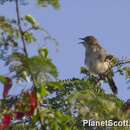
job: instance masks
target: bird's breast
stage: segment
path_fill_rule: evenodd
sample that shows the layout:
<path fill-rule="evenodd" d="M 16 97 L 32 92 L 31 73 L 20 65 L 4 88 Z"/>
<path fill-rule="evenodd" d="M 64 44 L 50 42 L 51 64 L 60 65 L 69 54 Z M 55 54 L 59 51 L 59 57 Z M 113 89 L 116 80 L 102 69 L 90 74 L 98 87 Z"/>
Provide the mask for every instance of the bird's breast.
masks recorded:
<path fill-rule="evenodd" d="M 108 69 L 110 64 L 108 63 L 110 62 L 102 62 L 98 59 L 93 57 L 94 58 L 87 58 L 86 64 L 91 72 L 96 74 L 100 74 L 105 73 Z"/>
<path fill-rule="evenodd" d="M 99 72 L 101 74 L 106 72 L 109 68 L 109 63 L 107 62 L 99 62 L 95 64 L 95 68 L 98 74 Z"/>

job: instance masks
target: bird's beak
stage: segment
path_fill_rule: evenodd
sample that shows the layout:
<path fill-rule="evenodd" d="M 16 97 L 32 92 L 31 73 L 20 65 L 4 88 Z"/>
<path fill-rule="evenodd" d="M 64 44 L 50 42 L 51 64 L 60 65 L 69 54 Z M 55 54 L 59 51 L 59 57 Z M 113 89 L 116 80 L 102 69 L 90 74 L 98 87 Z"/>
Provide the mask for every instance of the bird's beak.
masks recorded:
<path fill-rule="evenodd" d="M 83 38 L 78 38 L 81 40 L 86 40 Z"/>
<path fill-rule="evenodd" d="M 77 44 L 82 44 L 83 46 L 84 42 L 80 42 Z"/>
<path fill-rule="evenodd" d="M 84 38 L 80 38 L 78 39 L 83 40 L 82 42 L 77 43 L 79 44 L 84 44 L 84 42 L 83 42 L 85 39 Z"/>

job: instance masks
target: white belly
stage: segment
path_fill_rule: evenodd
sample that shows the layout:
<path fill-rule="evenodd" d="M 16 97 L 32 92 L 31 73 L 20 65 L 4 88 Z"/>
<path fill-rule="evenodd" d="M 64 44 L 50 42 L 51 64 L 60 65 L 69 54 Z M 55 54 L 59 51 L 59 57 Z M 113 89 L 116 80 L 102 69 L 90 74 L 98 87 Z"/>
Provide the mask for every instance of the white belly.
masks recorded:
<path fill-rule="evenodd" d="M 86 54 L 85 63 L 90 71 L 91 72 L 94 74 L 100 74 L 104 73 L 109 69 L 109 65 L 110 65 L 108 61 L 106 63 L 105 58 L 106 55 L 104 54 L 103 56 L 100 51 L 96 50 L 98 51 L 94 50 L 89 49 L 91 50 L 86 50 Z"/>
<path fill-rule="evenodd" d="M 96 68 L 98 73 L 104 73 L 108 70 L 109 66 L 109 63 L 107 62 L 103 62 L 101 63 L 97 63 L 96 67 L 98 68 Z"/>
<path fill-rule="evenodd" d="M 102 74 L 106 72 L 108 70 L 109 66 L 109 62 L 98 62 L 98 61 L 88 66 L 91 72 L 97 74 Z"/>

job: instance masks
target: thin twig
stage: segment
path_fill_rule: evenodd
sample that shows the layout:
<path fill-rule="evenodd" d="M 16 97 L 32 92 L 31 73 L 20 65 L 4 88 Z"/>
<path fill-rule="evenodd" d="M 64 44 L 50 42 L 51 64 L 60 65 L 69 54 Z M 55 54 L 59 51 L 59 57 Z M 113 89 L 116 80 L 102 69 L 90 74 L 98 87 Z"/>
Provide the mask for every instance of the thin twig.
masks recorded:
<path fill-rule="evenodd" d="M 21 25 L 20 15 L 19 6 L 18 0 L 16 0 L 16 9 L 17 17 L 18 25 L 21 36 L 21 37 L 23 44 L 23 48 L 26 56 L 28 57 L 28 55 L 26 45 L 24 38 L 23 31 Z"/>
<path fill-rule="evenodd" d="M 34 29 L 34 27 L 31 27 L 27 29 L 22 33 L 26 34 L 25 33 Z"/>
<path fill-rule="evenodd" d="M 23 32 L 21 24 L 20 15 L 19 5 L 18 1 L 20 0 L 16 0 L 16 7 L 17 19 L 18 23 L 19 31 L 21 35 L 21 39 L 23 44 L 23 49 L 25 54 L 28 59 L 29 57 L 27 50 L 26 43 L 24 37 L 24 30 Z M 29 73 L 30 71 L 31 78 L 33 82 L 34 89 L 36 89 L 35 79 L 31 70 L 30 65 L 28 65 Z"/>
<path fill-rule="evenodd" d="M 128 61 L 120 61 L 116 64 L 113 66 L 115 67 L 119 65 L 129 64 L 130 62 L 130 60 L 126 60 Z"/>
<path fill-rule="evenodd" d="M 19 0 L 16 0 L 16 8 L 17 18 L 19 30 L 21 35 L 21 39 L 23 44 L 24 54 L 25 52 L 26 57 L 29 57 L 27 50 L 26 43 L 24 37 L 24 31 L 22 29 L 20 17 L 19 5 L 19 1 L 18 3 Z M 36 87 L 35 78 L 34 77 L 31 69 L 29 65 L 29 70 L 33 84 L 35 92 L 36 91 Z M 41 117 L 40 120 L 40 121 L 42 129 L 45 130 L 45 127 L 43 125 L 41 121 Z M 38 112 L 40 116 L 40 111 L 38 108 Z"/>

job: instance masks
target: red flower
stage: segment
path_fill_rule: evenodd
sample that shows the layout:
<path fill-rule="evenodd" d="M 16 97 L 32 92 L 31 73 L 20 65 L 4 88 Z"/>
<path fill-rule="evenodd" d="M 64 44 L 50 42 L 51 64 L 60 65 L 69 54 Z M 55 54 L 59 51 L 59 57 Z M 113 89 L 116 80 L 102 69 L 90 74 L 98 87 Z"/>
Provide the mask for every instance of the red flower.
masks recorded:
<path fill-rule="evenodd" d="M 7 114 L 5 114 L 2 121 L 2 124 L 0 124 L 0 130 L 4 130 L 6 128 L 10 125 L 12 119 L 11 115 Z"/>
<path fill-rule="evenodd" d="M 27 112 L 23 113 L 19 112 L 16 113 L 16 117 L 17 119 L 23 117 L 24 115 L 28 116 L 32 116 L 37 106 L 37 99 L 36 92 L 34 91 L 30 92 L 32 93 L 26 92 L 25 93 L 24 91 L 23 96 L 27 97 L 28 101 L 28 108 L 29 108 Z"/>
<path fill-rule="evenodd" d="M 9 91 L 12 86 L 12 80 L 10 78 L 6 77 L 6 80 L 4 86 L 3 97 L 6 97 L 7 96 Z"/>
<path fill-rule="evenodd" d="M 16 119 L 20 119 L 26 114 L 24 112 L 15 112 Z"/>
<path fill-rule="evenodd" d="M 4 125 L 8 126 L 11 122 L 12 118 L 12 116 L 8 114 L 5 114 L 2 121 Z"/>
<path fill-rule="evenodd" d="M 29 100 L 30 102 L 29 107 L 30 105 L 30 110 L 25 114 L 28 116 L 32 116 L 33 112 L 34 114 L 35 109 L 37 106 L 37 100 L 36 93 L 33 91 L 30 95 Z"/>
<path fill-rule="evenodd" d="M 30 96 L 30 103 L 32 104 L 30 104 L 32 108 L 36 108 L 37 104 L 37 100 L 36 93 L 34 92 L 32 92 Z"/>

